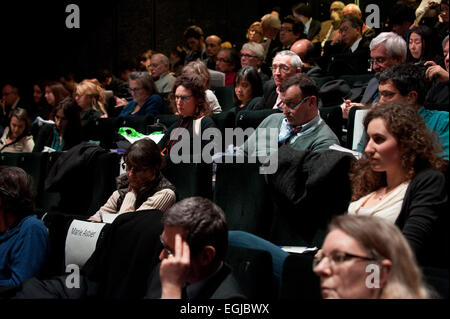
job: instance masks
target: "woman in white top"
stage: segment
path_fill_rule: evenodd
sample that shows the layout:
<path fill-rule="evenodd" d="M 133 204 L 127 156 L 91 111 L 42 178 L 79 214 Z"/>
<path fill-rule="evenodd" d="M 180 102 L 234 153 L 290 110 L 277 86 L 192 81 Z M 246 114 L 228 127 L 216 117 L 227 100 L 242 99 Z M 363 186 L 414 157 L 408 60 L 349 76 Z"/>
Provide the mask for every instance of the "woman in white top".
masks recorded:
<path fill-rule="evenodd" d="M 0 152 L 9 152 L 13 153 L 28 152 L 32 152 L 34 147 L 34 143 L 33 138 L 30 133 L 31 129 L 31 126 L 27 111 L 21 108 L 17 108 L 12 111 L 10 122 L 8 127 L 6 127 L 0 140 Z"/>
<path fill-rule="evenodd" d="M 408 240 L 418 258 L 422 255 L 432 251 L 441 239 L 442 231 L 439 227 L 445 217 L 448 201 L 445 176 L 442 172 L 446 167 L 447 163 L 439 157 L 440 147 L 436 137 L 426 128 L 425 124 L 414 108 L 405 104 L 388 103 L 374 106 L 365 117 L 364 122 L 368 140 L 364 152 L 365 156 L 354 165 L 349 176 L 352 182 L 352 201 L 348 209 L 348 214 L 378 216 L 396 224 Z M 432 262 L 429 256 L 421 260 L 427 263 Z M 440 254 L 434 257 L 440 258 Z"/>
<path fill-rule="evenodd" d="M 108 220 L 106 214 L 119 214 L 143 210 L 156 209 L 164 211 L 173 205 L 176 201 L 175 188 L 160 172 L 163 162 L 160 149 L 155 142 L 147 138 L 134 142 L 127 150 L 124 155 L 124 160 L 126 171 L 126 183 L 111 195 L 107 202 L 100 208 L 98 212 L 89 218 L 89 220 L 99 221 Z"/>

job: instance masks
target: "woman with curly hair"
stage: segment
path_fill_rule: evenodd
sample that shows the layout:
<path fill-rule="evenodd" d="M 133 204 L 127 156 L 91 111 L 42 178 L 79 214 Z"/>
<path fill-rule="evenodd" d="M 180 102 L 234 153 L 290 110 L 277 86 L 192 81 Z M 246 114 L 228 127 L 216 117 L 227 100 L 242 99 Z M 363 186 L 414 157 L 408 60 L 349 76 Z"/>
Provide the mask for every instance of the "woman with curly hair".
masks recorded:
<path fill-rule="evenodd" d="M 448 198 L 446 190 L 446 180 L 442 171 L 446 169 L 447 162 L 439 157 L 440 147 L 435 136 L 427 129 L 422 119 L 413 107 L 403 104 L 389 103 L 378 105 L 371 109 L 364 119 L 364 126 L 367 133 L 368 141 L 364 150 L 364 157 L 355 164 L 350 173 L 352 184 L 352 201 L 348 209 L 349 214 L 378 216 L 396 224 L 408 240 L 420 263 L 431 264 L 444 261 L 442 246 L 445 242 L 439 237 L 442 233 L 439 228 L 445 215 Z M 439 247 L 439 253 L 434 252 Z"/>
<path fill-rule="evenodd" d="M 170 127 L 167 132 L 158 144 L 162 150 L 162 154 L 170 156 L 174 160 L 174 156 L 182 159 L 187 158 L 194 154 L 198 155 L 202 155 L 203 147 L 210 143 L 209 139 L 202 139 L 203 132 L 207 129 L 216 127 L 214 122 L 210 116 L 211 112 L 209 105 L 206 98 L 204 80 L 202 77 L 194 74 L 183 74 L 176 79 L 172 88 L 171 99 L 175 105 L 180 118 Z M 194 145 L 200 145 L 199 150 Z"/>

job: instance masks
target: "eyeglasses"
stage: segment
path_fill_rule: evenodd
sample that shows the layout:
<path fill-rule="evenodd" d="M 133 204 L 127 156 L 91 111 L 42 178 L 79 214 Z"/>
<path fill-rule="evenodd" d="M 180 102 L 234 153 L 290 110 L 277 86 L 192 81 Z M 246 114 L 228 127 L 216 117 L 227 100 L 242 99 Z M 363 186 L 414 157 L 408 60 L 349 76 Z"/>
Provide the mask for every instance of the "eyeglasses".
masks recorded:
<path fill-rule="evenodd" d="M 163 248 L 168 255 L 174 255 L 174 254 L 171 249 L 167 246 L 163 240 L 161 234 L 160 237 L 160 241 L 163 247 Z"/>
<path fill-rule="evenodd" d="M 241 54 L 240 57 L 243 58 L 256 58 L 256 56 L 248 54 Z"/>
<path fill-rule="evenodd" d="M 387 59 L 384 57 L 380 57 L 373 59 L 369 59 L 370 66 L 371 65 L 372 65 L 376 63 L 378 64 L 382 64 L 386 62 Z"/>
<path fill-rule="evenodd" d="M 287 73 L 290 69 L 292 67 L 283 64 L 279 65 L 275 65 L 277 64 L 273 65 L 272 64 L 272 68 L 271 66 L 270 68 L 272 72 L 276 72 L 277 68 L 278 70 L 279 68 L 280 72 Z"/>
<path fill-rule="evenodd" d="M 287 28 L 282 28 L 284 27 L 280 28 L 280 32 L 293 32 L 293 29 Z"/>
<path fill-rule="evenodd" d="M 293 105 L 289 105 L 293 103 L 284 103 L 284 102 L 281 104 L 287 107 L 292 111 L 296 109 L 299 106 L 308 100 L 311 96 L 308 96 L 304 98 L 299 102 Z M 283 109 L 282 107 L 281 109 Z"/>
<path fill-rule="evenodd" d="M 187 96 L 188 95 L 184 96 L 180 96 L 176 95 L 174 96 L 175 100 L 180 100 L 184 102 L 188 101 L 192 96 L 193 95 Z"/>
<path fill-rule="evenodd" d="M 135 174 L 138 174 L 143 172 L 147 170 L 149 168 L 147 167 L 142 167 L 138 168 L 130 165 L 125 164 L 127 163 L 122 163 L 121 165 L 124 170 L 132 172 Z"/>
<path fill-rule="evenodd" d="M 360 259 L 369 261 L 376 260 L 376 258 L 365 256 L 361 256 L 348 253 L 340 251 L 335 251 L 331 252 L 328 256 L 324 254 L 323 254 L 322 250 L 319 250 L 319 251 L 314 258 L 312 264 L 313 270 L 327 257 L 330 264 L 330 267 L 335 267 L 350 259 Z"/>
<path fill-rule="evenodd" d="M 216 61 L 227 63 L 231 63 L 231 61 L 227 59 L 221 58 L 217 58 Z"/>
<path fill-rule="evenodd" d="M 129 88 L 129 92 L 131 93 L 132 92 L 136 93 L 135 92 L 140 90 L 144 88 L 142 87 L 138 88 Z"/>

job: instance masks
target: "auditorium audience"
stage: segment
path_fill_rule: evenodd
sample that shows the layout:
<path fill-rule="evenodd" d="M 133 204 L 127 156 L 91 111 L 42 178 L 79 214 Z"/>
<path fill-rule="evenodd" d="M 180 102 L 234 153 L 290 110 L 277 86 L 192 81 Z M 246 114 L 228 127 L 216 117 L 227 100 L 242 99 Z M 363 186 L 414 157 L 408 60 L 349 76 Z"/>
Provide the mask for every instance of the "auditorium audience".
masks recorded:
<path fill-rule="evenodd" d="M 6 127 L 0 140 L 0 152 L 20 153 L 21 152 L 32 152 L 34 147 L 34 143 L 33 138 L 31 135 L 31 126 L 29 118 L 26 110 L 18 107 L 12 110 L 9 125 L 10 126 Z"/>
<path fill-rule="evenodd" d="M 306 35 L 304 33 L 304 26 L 302 22 L 296 18 L 290 15 L 281 20 L 281 26 L 279 34 L 279 38 L 282 45 L 274 52 L 278 52 L 284 50 L 289 50 L 293 43 L 301 38 L 306 38 Z"/>
<path fill-rule="evenodd" d="M 355 216 L 343 215 L 334 218 L 330 224 L 329 229 L 322 247 L 316 255 L 313 261 L 313 270 L 320 278 L 321 296 L 326 299 L 422 299 L 432 297 L 431 293 L 423 281 L 422 273 L 415 260 L 413 252 L 401 232 L 393 225 L 379 218 L 366 216 Z"/>
<path fill-rule="evenodd" d="M 222 41 L 221 38 L 216 35 L 211 35 L 207 37 L 205 41 L 206 45 L 206 54 L 208 57 L 205 61 L 205 63 L 208 69 L 215 70 L 216 68 L 216 58 L 219 51 L 220 50 Z"/>
<path fill-rule="evenodd" d="M 193 25 L 187 28 L 184 32 L 184 37 L 190 49 L 185 58 L 184 65 L 192 61 L 199 59 L 203 61 L 207 59 L 205 42 L 204 41 L 204 34 L 202 29 L 199 26 Z"/>
<path fill-rule="evenodd" d="M 302 22 L 304 26 L 303 32 L 306 36 L 307 39 L 311 41 L 321 30 L 321 22 L 312 18 L 312 9 L 310 5 L 306 3 L 300 3 L 293 6 L 292 9 L 292 15 Z"/>
<path fill-rule="evenodd" d="M 38 116 L 45 120 L 48 120 L 51 109 L 51 107 L 48 103 L 44 96 L 45 92 L 45 84 L 42 82 L 35 82 L 33 85 L 33 98 L 29 108 L 28 113 L 31 123 L 33 123 Z"/>
<path fill-rule="evenodd" d="M 436 138 L 427 128 L 422 118 L 412 105 L 396 103 L 376 104 L 364 118 L 364 128 L 367 134 L 364 157 L 355 163 L 350 174 L 350 179 L 352 183 L 352 202 L 349 206 L 348 213 L 355 215 L 368 215 L 380 217 L 398 226 L 408 241 L 420 264 L 433 265 L 446 262 L 445 253 L 439 247 L 445 243 L 443 236 L 447 232 L 440 227 L 445 224 L 448 201 L 445 178 L 442 171 L 446 169 L 447 162 L 442 159 L 439 155 L 442 149 L 439 145 Z"/>
<path fill-rule="evenodd" d="M 19 167 L 0 166 L 0 287 L 11 286 L 18 286 L 24 281 L 32 277 L 39 275 L 45 264 L 49 248 L 49 238 L 48 231 L 43 222 L 36 217 L 35 213 L 33 188 L 32 181 L 32 177 Z"/>
<path fill-rule="evenodd" d="M 129 77 L 129 89 L 132 96 L 133 100 L 126 105 L 119 114 L 119 117 L 136 116 L 143 116 L 150 115 L 155 116 L 162 112 L 163 104 L 163 100 L 159 95 L 156 87 L 151 75 L 147 72 L 132 72 Z"/>
<path fill-rule="evenodd" d="M 240 52 L 240 57 L 241 67 L 243 68 L 247 66 L 251 66 L 255 68 L 258 72 L 263 82 L 269 81 L 269 77 L 261 71 L 261 66 L 264 59 L 264 48 L 261 44 L 254 42 L 248 42 L 243 45 Z"/>
<path fill-rule="evenodd" d="M 264 39 L 262 26 L 260 21 L 254 21 L 250 26 L 247 31 L 246 38 L 247 38 L 249 42 L 254 42 L 262 44 L 264 43 Z"/>
<path fill-rule="evenodd" d="M 164 164 L 164 160 L 157 144 L 152 139 L 144 138 L 133 143 L 127 150 L 124 155 L 124 163 L 126 171 L 126 176 L 122 175 L 120 177 L 121 185 L 113 193 L 108 200 L 89 220 L 101 222 L 109 219 L 106 215 L 113 214 L 117 215 L 122 213 L 135 212 L 142 210 L 157 209 L 162 211 L 166 210 L 176 202 L 175 187 L 162 175 L 161 170 Z"/>
<path fill-rule="evenodd" d="M 340 1 L 333 1 L 330 6 L 330 20 L 323 21 L 321 24 L 321 28 L 319 33 L 314 37 L 312 42 L 316 43 L 320 43 L 320 48 L 321 50 L 325 47 L 326 42 L 334 40 L 339 34 L 339 29 L 341 21 L 343 18 L 343 9 L 346 5 Z"/>
<path fill-rule="evenodd" d="M 181 47 L 182 46 L 178 46 L 170 52 L 170 57 L 169 55 L 170 63 L 170 72 L 176 77 L 178 77 L 181 73 L 182 68 L 183 68 L 186 55 L 187 54 L 185 48 Z"/>
<path fill-rule="evenodd" d="M 20 97 L 18 88 L 14 85 L 10 84 L 5 84 L 2 89 L 2 97 L 0 101 L 0 128 L 2 127 L 4 128 L 8 126 L 11 115 L 12 110 L 18 107 L 27 108 L 23 104 Z"/>
<path fill-rule="evenodd" d="M 420 26 L 410 29 L 408 40 L 408 45 L 407 62 L 415 63 L 419 65 L 423 65 L 427 61 L 434 61 L 439 64 L 441 64 L 442 59 L 439 54 L 440 49 L 432 29 L 424 25 L 420 25 Z"/>

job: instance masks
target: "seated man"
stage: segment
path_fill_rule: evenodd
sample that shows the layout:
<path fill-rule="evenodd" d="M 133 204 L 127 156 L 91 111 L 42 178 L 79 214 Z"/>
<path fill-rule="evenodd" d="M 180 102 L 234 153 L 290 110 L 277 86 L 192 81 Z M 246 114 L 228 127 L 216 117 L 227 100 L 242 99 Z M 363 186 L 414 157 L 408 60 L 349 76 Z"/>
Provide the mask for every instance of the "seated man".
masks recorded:
<path fill-rule="evenodd" d="M 269 78 L 266 74 L 261 71 L 261 65 L 264 59 L 264 48 L 262 44 L 254 42 L 246 42 L 242 47 L 240 52 L 241 66 L 243 68 L 247 66 L 251 66 L 255 68 L 258 72 L 262 79 L 263 83 L 269 80 Z"/>
<path fill-rule="evenodd" d="M 449 113 L 444 111 L 430 110 L 423 107 L 426 91 L 426 81 L 424 75 L 423 69 L 418 66 L 411 64 L 398 64 L 384 71 L 380 76 L 379 81 L 380 103 L 397 102 L 403 102 L 414 107 L 421 116 L 429 130 L 436 133 L 440 144 L 447 158 L 449 154 Z M 357 151 L 362 152 L 364 145 L 365 137 L 364 134 L 358 146 Z"/>
<path fill-rule="evenodd" d="M 328 64 L 328 72 L 336 76 L 344 74 L 363 74 L 368 72 L 369 66 L 368 62 L 369 56 L 369 43 L 362 38 L 362 29 L 363 23 L 361 19 L 351 16 L 343 19 L 340 28 L 340 35 L 338 39 L 327 43 L 324 48 L 323 64 L 321 68 L 325 68 L 325 65 Z"/>
<path fill-rule="evenodd" d="M 281 86 L 280 91 L 283 114 L 277 113 L 271 115 L 264 120 L 237 152 L 249 156 L 268 156 L 275 153 L 279 146 L 287 144 L 297 150 L 301 150 L 320 151 L 328 149 L 332 144 L 339 144 L 339 140 L 333 132 L 321 118 L 318 109 L 318 88 L 314 81 L 304 74 L 297 74 L 287 79 Z M 278 133 L 275 137 L 272 133 L 274 130 Z M 266 129 L 264 133 L 262 129 Z"/>
<path fill-rule="evenodd" d="M 302 71 L 302 62 L 298 56 L 298 55 L 293 52 L 288 50 L 283 50 L 285 51 L 278 52 L 273 60 L 272 64 L 272 68 L 273 80 L 267 81 L 264 85 L 263 92 L 264 90 L 263 98 L 260 104 L 254 109 L 278 109 L 281 105 L 281 101 L 279 88 L 286 79 Z"/>
<path fill-rule="evenodd" d="M 170 66 L 168 57 L 161 53 L 157 53 L 152 55 L 151 60 L 149 67 L 150 72 L 156 87 L 159 93 L 168 93 L 171 91 L 171 87 L 176 78 L 173 75 L 169 74 L 169 68 Z"/>
<path fill-rule="evenodd" d="M 204 62 L 206 65 L 208 69 L 215 70 L 216 66 L 216 58 L 219 51 L 220 50 L 222 41 L 221 38 L 216 35 L 211 35 L 206 38 L 205 42 L 206 46 L 206 54 L 208 57 Z"/>
<path fill-rule="evenodd" d="M 224 263 L 224 259 L 228 244 L 228 229 L 223 211 L 216 205 L 207 199 L 199 197 L 191 197 L 177 203 L 164 213 L 162 220 L 164 230 L 160 237 L 163 248 L 159 257 L 161 262 L 150 277 L 146 298 L 197 299 L 245 299 L 236 281 L 231 273 L 231 269 Z"/>
<path fill-rule="evenodd" d="M 0 166 L 0 286 L 17 286 L 27 279 L 39 275 L 45 263 L 49 247 L 49 237 L 48 232 L 42 221 L 37 218 L 33 211 L 34 209 L 32 182 L 31 178 L 23 169 L 16 167 Z"/>

